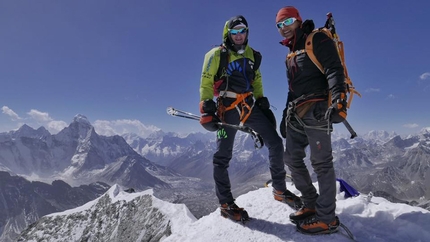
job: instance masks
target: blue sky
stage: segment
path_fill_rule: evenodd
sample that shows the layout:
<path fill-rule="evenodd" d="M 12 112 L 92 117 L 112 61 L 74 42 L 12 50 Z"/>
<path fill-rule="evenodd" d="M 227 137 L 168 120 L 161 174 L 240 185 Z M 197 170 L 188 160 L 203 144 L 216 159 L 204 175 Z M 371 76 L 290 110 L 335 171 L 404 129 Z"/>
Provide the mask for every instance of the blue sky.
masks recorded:
<path fill-rule="evenodd" d="M 430 125 L 430 112 L 427 104 L 430 100 L 430 46 L 427 42 L 430 37 L 428 13 L 429 1 L 406 1 L 394 3 L 388 0 L 374 1 L 245 1 L 154 0 L 142 1 L 97 0 L 87 1 L 20 1 L 6 0 L 0 2 L 0 106 L 2 110 L 0 117 L 0 132 L 12 130 L 25 123 L 35 128 L 43 125 L 54 133 L 71 122 L 76 114 L 83 114 L 92 122 L 105 130 L 152 129 L 158 128 L 167 131 L 183 132 L 204 131 L 196 121 L 171 117 L 166 114 L 166 108 L 170 106 L 198 114 L 200 74 L 205 53 L 221 42 L 223 25 L 231 16 L 242 14 L 247 18 L 250 29 L 249 44 L 263 54 L 263 61 L 261 65 L 265 94 L 276 108 L 275 113 L 279 123 L 285 103 L 287 90 L 284 62 L 288 49 L 278 44 L 281 38 L 275 26 L 275 14 L 282 7 L 293 3 L 298 8 L 303 19 L 313 19 L 317 26 L 323 26 L 327 12 L 332 12 L 336 22 L 338 32 L 345 46 L 346 61 L 351 78 L 362 98 L 355 97 L 347 119 L 359 134 L 372 130 L 394 131 L 400 134 L 414 133 Z M 342 125 L 336 125 L 339 131 L 346 132 Z"/>

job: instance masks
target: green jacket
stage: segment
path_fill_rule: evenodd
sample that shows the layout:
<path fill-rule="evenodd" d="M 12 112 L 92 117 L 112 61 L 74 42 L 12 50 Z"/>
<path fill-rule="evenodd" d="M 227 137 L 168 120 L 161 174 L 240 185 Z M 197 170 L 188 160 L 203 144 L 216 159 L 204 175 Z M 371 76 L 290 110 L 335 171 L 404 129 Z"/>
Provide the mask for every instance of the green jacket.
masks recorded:
<path fill-rule="evenodd" d="M 229 56 L 229 62 L 227 70 L 228 78 L 224 78 L 224 80 L 218 89 L 218 91 L 222 90 L 235 92 L 238 93 L 242 93 L 253 92 L 254 97 L 257 99 L 263 96 L 263 90 L 261 74 L 259 69 L 253 71 L 254 57 L 253 49 L 247 45 L 246 45 L 244 53 L 240 54 L 232 50 L 228 50 Z M 220 63 L 220 59 L 221 47 L 215 47 L 206 53 L 202 69 L 200 89 L 200 101 L 208 99 L 213 99 L 214 95 L 214 85 L 216 77 Z M 223 36 L 223 45 L 225 46 L 228 36 L 228 32 L 227 21 L 224 27 Z"/>

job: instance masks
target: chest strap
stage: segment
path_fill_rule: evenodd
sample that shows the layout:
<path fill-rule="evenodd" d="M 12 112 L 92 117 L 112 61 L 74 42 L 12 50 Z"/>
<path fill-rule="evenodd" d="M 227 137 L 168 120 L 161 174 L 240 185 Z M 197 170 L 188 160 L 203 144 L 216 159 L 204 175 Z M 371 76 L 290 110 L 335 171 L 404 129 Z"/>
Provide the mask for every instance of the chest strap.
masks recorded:
<path fill-rule="evenodd" d="M 306 52 L 305 49 L 300 49 L 302 50 L 297 50 L 293 52 L 291 52 L 287 55 L 287 59 L 293 58 L 295 56 L 302 54 Z"/>

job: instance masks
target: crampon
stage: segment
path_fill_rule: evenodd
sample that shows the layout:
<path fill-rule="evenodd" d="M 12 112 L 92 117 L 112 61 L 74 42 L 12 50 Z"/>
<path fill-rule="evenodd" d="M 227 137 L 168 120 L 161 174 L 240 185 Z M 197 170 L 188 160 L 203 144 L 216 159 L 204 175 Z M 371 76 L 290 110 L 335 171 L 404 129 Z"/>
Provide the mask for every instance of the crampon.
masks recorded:
<path fill-rule="evenodd" d="M 232 220 L 237 222 L 241 222 L 244 224 L 251 219 L 248 214 L 247 211 L 242 208 L 239 207 L 234 203 L 230 204 L 222 204 L 220 208 L 221 212 L 221 216 L 225 217 L 223 218 L 228 218 Z"/>
<path fill-rule="evenodd" d="M 273 190 L 274 199 L 281 202 L 285 203 L 295 210 L 299 210 L 303 205 L 303 203 L 300 197 L 299 197 L 288 190 L 287 190 L 284 192 L 283 193 L 275 190 Z"/>

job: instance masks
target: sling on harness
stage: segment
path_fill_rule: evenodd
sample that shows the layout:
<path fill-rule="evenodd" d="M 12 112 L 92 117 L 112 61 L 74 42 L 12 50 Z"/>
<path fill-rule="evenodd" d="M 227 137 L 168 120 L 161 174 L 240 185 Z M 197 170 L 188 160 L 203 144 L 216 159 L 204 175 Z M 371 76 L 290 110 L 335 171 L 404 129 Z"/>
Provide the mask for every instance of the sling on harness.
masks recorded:
<path fill-rule="evenodd" d="M 294 126 L 291 121 L 291 118 L 294 117 L 297 122 L 303 127 L 309 128 L 313 129 L 324 130 L 326 129 L 326 125 L 316 126 L 309 126 L 304 123 L 301 118 L 303 117 L 303 115 L 313 106 L 309 105 L 298 112 L 298 108 L 302 107 L 308 104 L 312 104 L 310 103 L 311 101 L 313 105 L 316 101 L 323 101 L 327 99 L 326 96 L 328 95 L 321 93 L 317 94 L 313 94 L 303 95 L 298 98 L 294 100 L 289 102 L 288 105 L 286 117 L 286 123 L 289 127 L 297 132 L 302 133 L 304 134 L 305 132 Z M 330 125 L 328 125 L 327 130 L 328 128 L 328 133 L 330 130 Z"/>

